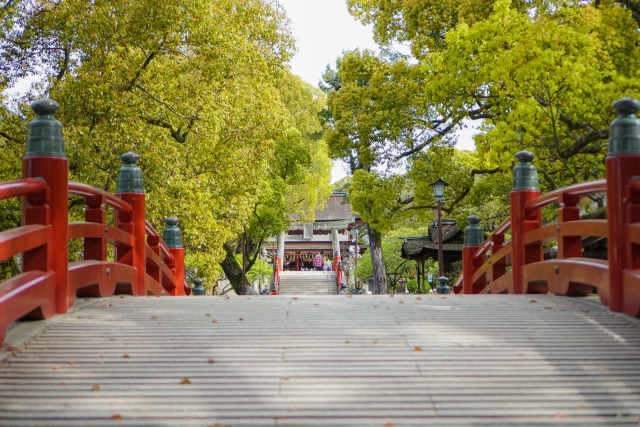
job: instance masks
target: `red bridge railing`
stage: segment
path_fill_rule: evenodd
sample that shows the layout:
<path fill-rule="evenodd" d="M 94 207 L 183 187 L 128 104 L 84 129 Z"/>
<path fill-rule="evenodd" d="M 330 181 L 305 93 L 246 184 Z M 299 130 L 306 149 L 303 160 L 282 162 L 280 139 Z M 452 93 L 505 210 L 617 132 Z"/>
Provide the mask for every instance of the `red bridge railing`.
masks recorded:
<path fill-rule="evenodd" d="M 40 100 L 31 105 L 38 117 L 30 124 L 26 155 L 23 160 L 23 179 L 0 183 L 0 199 L 22 197 L 23 205 L 22 226 L 0 232 L 0 262 L 21 255 L 21 273 L 0 283 L 0 345 L 9 324 L 21 318 L 47 318 L 56 313 L 64 313 L 72 306 L 77 296 L 107 296 L 116 293 L 127 293 L 133 295 L 184 295 L 190 291 L 185 281 L 184 252 L 177 218 L 167 218 L 163 239 L 146 220 L 141 170 L 135 165 L 140 158 L 134 153 L 123 154 L 122 158 L 125 164 L 119 173 L 118 192 L 114 195 L 82 183 L 68 181 L 68 163 L 64 149 L 61 123 L 53 118 L 59 107 L 54 100 Z M 69 222 L 68 217 L 68 195 L 85 197 L 85 222 Z M 68 262 L 68 239 L 83 239 L 83 260 Z M 106 205 L 114 210 L 114 224 L 107 224 Z M 110 257 L 108 244 L 113 249 Z"/>
<path fill-rule="evenodd" d="M 466 230 L 463 251 L 463 273 L 454 284 L 454 292 L 467 294 L 488 293 L 552 293 L 560 295 L 585 295 L 597 292 L 602 302 L 613 310 L 626 313 L 635 317 L 640 316 L 640 120 L 635 116 L 640 108 L 640 102 L 626 98 L 613 105 L 620 116 L 611 126 L 610 151 L 606 160 L 606 179 L 580 183 L 543 194 L 539 190 L 537 171 L 532 164 L 533 153 L 522 152 L 515 155 L 520 164 L 514 168 L 513 189 L 510 195 L 511 208 L 510 217 L 485 240 L 478 224 L 480 219 L 474 216 L 469 217 L 469 226 Z M 582 197 L 597 193 L 606 193 L 607 220 L 580 219 L 579 203 Z M 582 239 L 586 236 L 607 238 L 608 260 L 582 258 Z M 542 208 L 557 205 L 557 222 L 542 226 Z M 557 258 L 544 260 L 543 245 L 556 241 Z"/>

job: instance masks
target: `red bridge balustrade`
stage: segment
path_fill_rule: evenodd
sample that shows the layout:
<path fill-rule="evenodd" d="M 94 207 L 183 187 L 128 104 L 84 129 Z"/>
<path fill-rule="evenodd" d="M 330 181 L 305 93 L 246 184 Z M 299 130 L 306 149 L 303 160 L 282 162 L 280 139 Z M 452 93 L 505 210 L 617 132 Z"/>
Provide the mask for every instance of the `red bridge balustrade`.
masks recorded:
<path fill-rule="evenodd" d="M 579 183 L 544 194 L 540 192 L 537 171 L 532 162 L 534 155 L 525 151 L 517 154 L 516 159 L 521 163 L 514 168 L 510 216 L 485 240 L 479 224 L 480 218 L 470 215 L 463 250 L 463 272 L 454 285 L 454 292 L 468 294 L 487 293 L 552 293 L 560 295 L 584 295 L 597 292 L 603 304 L 614 310 L 636 317 L 640 317 L 640 120 L 635 116 L 640 108 L 640 102 L 626 98 L 613 103 L 619 118 L 611 124 L 609 151 L 606 161 L 606 179 Z M 578 204 L 582 196 L 606 192 L 607 220 L 581 220 Z M 593 236 L 606 238 L 608 243 L 608 260 L 582 258 L 582 237 Z M 557 223 L 543 226 L 541 209 L 552 205 L 558 205 Z M 543 244 L 557 241 L 557 258 L 543 260 Z M 508 233 L 512 239 L 506 241 Z"/>
<path fill-rule="evenodd" d="M 66 157 L 61 123 L 54 118 L 59 108 L 58 102 L 44 98 L 31 106 L 38 116 L 30 125 L 26 154 L 23 160 L 23 179 L 0 183 L 0 199 L 22 197 L 23 203 L 22 226 L 0 232 L 0 262 L 21 254 L 22 273 L 0 283 L 0 345 L 4 340 L 5 329 L 10 323 L 23 318 L 43 319 L 58 313 L 65 313 L 73 304 L 77 296 L 105 296 L 121 293 L 136 295 L 184 295 L 191 290 L 185 283 L 184 250 L 177 217 L 164 219 L 167 225 L 162 238 L 145 219 L 145 199 L 140 168 L 136 166 L 140 156 L 129 152 L 122 156 L 124 165 L 119 172 L 117 193 L 114 195 L 88 185 L 68 180 L 68 161 Z M 68 222 L 68 198 L 69 194 L 84 197 L 86 206 L 84 222 Z M 68 241 L 83 238 L 83 261 L 68 262 Z M 114 212 L 114 225 L 107 224 L 105 206 L 111 207 Z M 108 261 L 108 245 L 113 247 L 113 261 Z"/>

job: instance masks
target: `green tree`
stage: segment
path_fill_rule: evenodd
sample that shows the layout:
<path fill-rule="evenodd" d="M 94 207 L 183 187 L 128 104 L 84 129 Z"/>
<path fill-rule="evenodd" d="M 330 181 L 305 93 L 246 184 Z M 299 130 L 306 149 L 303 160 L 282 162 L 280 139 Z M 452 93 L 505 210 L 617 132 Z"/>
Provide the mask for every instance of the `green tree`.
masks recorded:
<path fill-rule="evenodd" d="M 287 121 L 288 128 L 276 141 L 274 157 L 270 165 L 268 175 L 261 183 L 259 195 L 254 204 L 252 215 L 244 222 L 247 246 L 247 268 L 252 268 L 257 261 L 262 247 L 268 237 L 276 235 L 287 229 L 294 214 L 306 221 L 314 221 L 314 209 L 321 209 L 331 193 L 330 180 L 331 165 L 328 156 L 326 144 L 322 138 L 322 126 L 318 114 L 324 106 L 324 95 L 297 77 L 286 72 L 278 86 L 281 101 L 285 104 L 288 112 Z M 242 254 L 242 235 L 238 234 L 235 238 L 226 242 L 224 246 L 226 255 L 220 264 L 235 290 L 239 293 L 242 281 L 242 259 L 238 261 L 237 254 Z"/>
<path fill-rule="evenodd" d="M 328 93 L 328 109 L 326 113 L 328 125 L 327 138 L 332 155 L 348 163 L 353 174 L 348 190 L 353 209 L 368 223 L 375 288 L 376 293 L 386 293 L 384 258 L 381 244 L 384 233 L 408 221 L 424 219 L 424 211 L 433 207 L 431 191 L 425 192 L 431 172 L 442 168 L 425 170 L 416 164 L 429 150 L 452 145 L 454 141 L 453 131 L 460 123 L 461 117 L 431 101 L 432 93 L 424 91 L 428 75 L 421 64 L 411 64 L 404 57 L 383 52 L 379 57 L 367 52 L 348 52 L 337 61 L 337 70 L 326 70 L 323 87 Z M 455 176 L 460 176 L 459 182 L 466 184 L 457 190 L 457 196 L 449 203 L 449 212 L 453 212 L 469 193 L 478 176 L 498 172 L 500 168 L 486 169 L 481 166 L 459 168 L 464 162 L 457 162 Z M 449 164 L 452 159 L 442 155 L 440 159 Z M 464 160 L 464 155 L 458 154 L 459 160 Z"/>
<path fill-rule="evenodd" d="M 401 258 L 401 250 L 403 243 L 402 237 L 410 237 L 427 235 L 428 231 L 427 227 L 419 227 L 417 228 L 400 228 L 388 233 L 383 239 L 381 246 L 385 261 L 385 272 L 389 285 L 390 290 L 396 290 L 398 285 L 401 281 L 405 283 L 416 277 L 417 263 Z M 373 267 L 370 257 L 363 256 L 359 262 L 358 267 L 355 273 L 358 278 L 362 280 L 366 280 L 373 275 Z M 426 263 L 426 270 L 432 273 L 437 273 L 437 264 L 432 261 Z M 424 291 L 424 287 L 420 290 Z"/>
<path fill-rule="evenodd" d="M 422 92 L 433 106 L 451 120 L 470 119 L 482 122 L 483 131 L 476 139 L 483 161 L 482 168 L 489 170 L 499 167 L 506 172 L 512 164 L 515 152 L 525 149 L 535 152 L 544 187 L 549 190 L 572 183 L 603 176 L 603 160 L 609 124 L 613 117 L 611 102 L 622 96 L 638 96 L 640 92 L 640 73 L 635 65 L 639 62 L 640 18 L 638 1 L 613 1 L 573 2 L 561 0 L 498 0 L 474 1 L 461 0 L 398 2 L 387 0 L 349 0 L 350 11 L 365 23 L 373 23 L 378 40 L 383 43 L 408 42 L 424 74 Z"/>
<path fill-rule="evenodd" d="M 226 257 L 223 245 L 233 240 L 254 215 L 261 196 L 286 190 L 264 183 L 272 177 L 277 144 L 287 137 L 292 120 L 278 82 L 287 78 L 286 63 L 294 49 L 288 21 L 276 0 L 173 0 L 164 2 L 121 0 L 87 2 L 83 0 L 44 1 L 16 0 L 5 3 L 0 12 L 0 89 L 14 85 L 21 77 L 41 76 L 28 93 L 14 103 L 11 110 L 1 109 L 0 140 L 4 173 L 19 177 L 19 158 L 24 152 L 24 131 L 31 116 L 26 104 L 46 94 L 62 103 L 59 118 L 64 123 L 71 178 L 114 192 L 122 152 L 135 151 L 141 155 L 149 220 L 161 230 L 163 216 L 179 215 L 188 252 L 197 253 L 198 265 L 212 265 Z M 321 149 L 315 147 L 307 167 L 320 168 Z"/>

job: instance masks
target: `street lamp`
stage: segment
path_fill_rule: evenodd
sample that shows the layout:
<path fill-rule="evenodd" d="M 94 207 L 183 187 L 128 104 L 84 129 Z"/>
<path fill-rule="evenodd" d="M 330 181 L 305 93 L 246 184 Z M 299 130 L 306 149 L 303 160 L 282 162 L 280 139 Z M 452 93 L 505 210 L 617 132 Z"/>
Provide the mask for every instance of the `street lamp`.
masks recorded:
<path fill-rule="evenodd" d="M 442 231 L 442 227 L 441 204 L 444 196 L 444 192 L 445 186 L 450 185 L 441 179 L 443 178 L 438 178 L 435 182 L 431 184 L 434 190 L 434 195 L 437 200 L 438 230 L 438 255 L 439 273 L 439 277 L 443 277 L 443 254 Z"/>

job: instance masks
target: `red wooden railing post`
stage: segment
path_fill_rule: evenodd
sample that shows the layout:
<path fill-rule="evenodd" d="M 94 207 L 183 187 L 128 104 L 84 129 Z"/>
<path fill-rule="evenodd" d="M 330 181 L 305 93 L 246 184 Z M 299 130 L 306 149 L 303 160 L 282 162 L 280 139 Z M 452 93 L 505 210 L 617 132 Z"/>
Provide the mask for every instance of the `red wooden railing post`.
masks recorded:
<path fill-rule="evenodd" d="M 561 228 L 563 223 L 580 220 L 580 210 L 578 204 L 581 197 L 564 193 L 560 197 L 558 202 L 559 202 L 560 207 L 558 211 L 558 231 Z M 563 259 L 575 257 L 579 258 L 582 257 L 582 236 L 563 236 L 558 238 L 558 248 L 557 259 Z"/>
<path fill-rule="evenodd" d="M 174 258 L 174 262 L 173 266 L 168 265 L 172 270 L 175 280 L 175 288 L 171 291 L 171 295 L 185 295 L 184 283 L 185 277 L 184 251 L 181 230 L 177 227 L 178 223 L 178 218 L 174 217 L 164 218 L 167 225 L 163 232 L 163 240 Z"/>
<path fill-rule="evenodd" d="M 139 160 L 139 155 L 129 152 L 121 156 L 124 165 L 119 172 L 116 195 L 131 205 L 133 211 L 130 216 L 125 214 L 119 215 L 116 226 L 132 234 L 134 242 L 133 248 L 124 250 L 118 247 L 116 251 L 116 261 L 131 265 L 137 269 L 135 282 L 132 286 L 131 291 L 133 295 L 147 295 L 146 280 L 146 242 L 145 219 L 145 199 L 141 169 L 135 165 Z"/>
<path fill-rule="evenodd" d="M 512 272 L 513 294 L 521 294 L 527 292 L 522 271 L 522 267 L 527 264 L 543 260 L 542 245 L 538 244 L 525 245 L 525 234 L 530 231 L 541 226 L 541 209 L 536 209 L 528 212 L 525 208 L 527 202 L 541 195 L 539 184 L 537 170 L 531 162 L 534 158 L 533 152 L 523 151 L 516 154 L 516 159 L 521 163 L 514 168 L 513 175 L 513 186 L 510 196 L 512 244 Z"/>
<path fill-rule="evenodd" d="M 55 286 L 56 312 L 64 314 L 75 301 L 75 293 L 68 287 L 68 162 L 65 151 L 62 124 L 53 117 L 59 111 L 59 104 L 55 101 L 48 99 L 43 99 L 32 103 L 32 109 L 39 116 L 29 124 L 26 154 L 22 162 L 22 178 L 30 178 L 41 177 L 46 181 L 49 188 L 50 206 L 50 216 L 52 228 L 52 239 L 49 244 L 52 260 L 52 268 L 55 273 Z"/>
<path fill-rule="evenodd" d="M 633 267 L 626 264 L 626 250 L 628 246 L 628 242 L 625 236 L 625 210 L 627 185 L 632 177 L 640 174 L 640 121 L 636 116 L 640 106 L 638 101 L 628 98 L 624 98 L 614 103 L 614 107 L 620 118 L 611 123 L 610 134 L 609 152 L 606 161 L 607 185 L 607 216 L 609 229 L 608 246 L 609 274 L 610 279 L 609 306 L 611 310 L 619 312 L 624 311 L 625 307 L 624 294 L 624 276 L 623 269 Z"/>
<path fill-rule="evenodd" d="M 462 249 L 463 263 L 463 294 L 474 294 L 473 283 L 473 277 L 481 263 L 475 260 L 474 259 L 474 255 L 485 240 L 483 230 L 479 225 L 480 219 L 478 216 L 472 215 L 467 218 L 469 225 L 465 230 L 464 245 Z"/>
<path fill-rule="evenodd" d="M 50 194 L 50 188 L 46 187 L 43 191 L 27 196 L 24 208 L 23 221 L 23 225 L 32 225 L 36 224 L 43 225 L 47 225 L 51 224 Z M 48 236 L 48 244 L 23 253 L 22 258 L 22 272 L 35 271 L 33 270 L 47 272 L 52 270 L 52 253 L 51 249 L 52 233 L 52 229 Z M 52 294 L 55 295 L 55 288 Z"/>
<path fill-rule="evenodd" d="M 88 222 L 102 224 L 106 225 L 106 212 L 103 206 L 105 203 L 105 197 L 96 195 L 97 196 L 89 196 L 85 197 L 85 202 L 87 206 L 85 210 L 85 221 Z M 84 238 L 84 260 L 90 260 L 107 261 L 107 242 L 106 238 Z"/>

